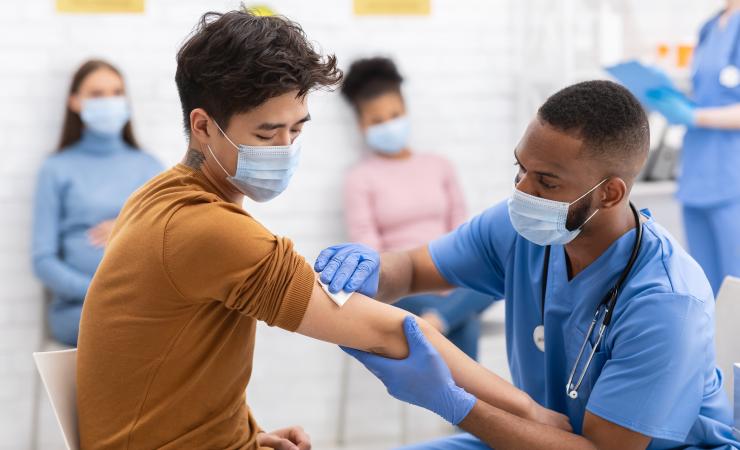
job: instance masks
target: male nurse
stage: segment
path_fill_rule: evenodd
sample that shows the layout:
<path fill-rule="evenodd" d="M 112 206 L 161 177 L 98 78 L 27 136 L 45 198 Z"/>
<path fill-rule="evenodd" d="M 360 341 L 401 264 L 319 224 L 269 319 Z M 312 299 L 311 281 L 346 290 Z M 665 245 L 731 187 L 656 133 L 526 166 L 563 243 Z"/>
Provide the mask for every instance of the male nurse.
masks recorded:
<path fill-rule="evenodd" d="M 513 383 L 542 405 L 569 416 L 574 433 L 525 421 L 479 400 L 458 426 L 469 432 L 407 449 L 481 449 L 485 448 L 568 449 L 633 449 L 738 448 L 740 443 L 732 437 L 730 407 L 722 386 L 722 374 L 716 367 L 714 345 L 714 300 L 712 290 L 701 268 L 645 210 L 639 211 L 629 201 L 630 189 L 646 158 L 649 145 L 648 121 L 640 104 L 626 89 L 607 81 L 591 81 L 569 86 L 545 101 L 514 151 L 518 171 L 512 196 L 445 236 L 413 251 L 378 254 L 356 243 L 331 247 L 320 254 L 314 267 L 332 290 L 361 291 L 389 303 L 411 293 L 466 287 L 506 300 L 507 351 Z M 415 327 L 406 326 L 410 357 L 399 361 L 346 349 L 381 379 L 393 396 L 423 407 L 439 409 L 439 393 L 455 387 L 448 370 Z M 367 283 L 369 277 L 379 273 L 379 284 Z M 412 376 L 414 384 L 402 382 Z"/>

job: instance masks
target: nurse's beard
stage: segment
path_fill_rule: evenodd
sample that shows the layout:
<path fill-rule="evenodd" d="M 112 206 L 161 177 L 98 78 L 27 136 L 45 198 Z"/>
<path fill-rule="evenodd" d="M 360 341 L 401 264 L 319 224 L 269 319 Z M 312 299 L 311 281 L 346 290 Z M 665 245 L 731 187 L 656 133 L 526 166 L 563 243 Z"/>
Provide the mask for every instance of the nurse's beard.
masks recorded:
<path fill-rule="evenodd" d="M 570 206 L 566 224 L 566 228 L 570 231 L 580 228 L 593 212 L 591 210 L 590 206 L 593 194 L 593 192 L 581 199 L 575 204 Z"/>

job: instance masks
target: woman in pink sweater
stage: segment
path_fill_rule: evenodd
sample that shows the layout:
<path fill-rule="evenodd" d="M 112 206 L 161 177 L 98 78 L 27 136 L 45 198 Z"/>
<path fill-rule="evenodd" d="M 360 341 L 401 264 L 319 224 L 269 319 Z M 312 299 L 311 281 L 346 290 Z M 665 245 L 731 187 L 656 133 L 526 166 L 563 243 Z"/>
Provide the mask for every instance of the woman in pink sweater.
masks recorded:
<path fill-rule="evenodd" d="M 451 163 L 441 156 L 415 153 L 408 146 L 409 122 L 400 88 L 402 79 L 391 59 L 379 57 L 359 60 L 353 63 L 345 76 L 342 93 L 355 109 L 359 126 L 371 153 L 348 172 L 345 184 L 345 215 L 350 241 L 364 243 L 381 251 L 394 251 L 417 247 L 454 229 L 466 219 L 464 199 Z M 476 358 L 480 331 L 479 314 L 495 300 L 490 297 L 467 289 L 456 289 L 446 293 L 418 295 L 401 299 L 396 305 L 424 318 L 445 333 L 449 339 L 472 358 Z"/>

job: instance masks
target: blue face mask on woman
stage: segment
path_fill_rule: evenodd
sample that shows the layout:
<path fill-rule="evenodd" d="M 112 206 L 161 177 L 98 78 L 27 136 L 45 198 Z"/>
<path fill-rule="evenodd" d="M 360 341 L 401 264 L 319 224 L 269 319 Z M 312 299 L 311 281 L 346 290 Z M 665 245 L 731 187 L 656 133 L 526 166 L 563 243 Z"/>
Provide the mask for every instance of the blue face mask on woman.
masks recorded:
<path fill-rule="evenodd" d="M 569 207 L 585 197 L 592 192 L 608 179 L 604 179 L 599 183 L 573 202 L 561 202 L 533 196 L 516 189 L 508 201 L 508 209 L 511 222 L 514 228 L 522 237 L 540 246 L 555 245 L 564 245 L 570 242 L 579 235 L 584 225 L 597 213 L 598 209 L 592 214 L 575 230 L 568 230 L 566 225 Z"/>
<path fill-rule="evenodd" d="M 392 155 L 398 153 L 407 146 L 410 133 L 410 122 L 407 116 L 400 116 L 400 117 L 378 124 L 368 127 L 365 133 L 366 142 L 368 146 L 379 153 Z"/>
<path fill-rule="evenodd" d="M 87 99 L 83 101 L 80 116 L 83 123 L 87 129 L 97 134 L 105 136 L 119 136 L 123 128 L 130 119 L 130 109 L 124 96 L 114 96 L 112 97 L 100 97 Z"/>
<path fill-rule="evenodd" d="M 238 155 L 236 173 L 232 177 L 218 160 L 208 144 L 207 147 L 214 159 L 227 175 L 227 179 L 237 190 L 251 199 L 258 202 L 266 202 L 276 197 L 286 189 L 299 162 L 301 146 L 297 139 L 289 145 L 283 146 L 259 146 L 237 145 L 231 140 L 214 120 L 216 126 L 231 144 L 237 149 Z"/>

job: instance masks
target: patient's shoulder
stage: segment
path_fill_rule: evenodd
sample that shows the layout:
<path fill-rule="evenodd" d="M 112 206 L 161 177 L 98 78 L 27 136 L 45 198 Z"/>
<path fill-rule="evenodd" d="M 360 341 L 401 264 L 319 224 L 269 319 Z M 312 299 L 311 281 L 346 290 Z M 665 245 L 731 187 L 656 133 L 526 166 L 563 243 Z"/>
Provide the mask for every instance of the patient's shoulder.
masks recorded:
<path fill-rule="evenodd" d="M 241 207 L 232 203 L 221 200 L 218 196 L 206 194 L 195 196 L 187 202 L 182 203 L 173 213 L 168 221 L 168 230 L 176 228 L 188 234 L 195 233 L 201 238 L 207 238 L 215 234 L 229 233 L 244 236 L 244 234 L 267 232 L 266 228 L 262 225 Z"/>
<path fill-rule="evenodd" d="M 214 201 L 212 202 L 200 202 L 181 206 L 168 220 L 164 234 L 164 250 L 165 258 L 172 267 L 177 267 L 177 261 L 197 261 L 201 264 L 218 264 L 237 267 L 253 265 L 263 258 L 271 254 L 281 240 L 255 219 L 238 206 L 224 201 Z"/>

